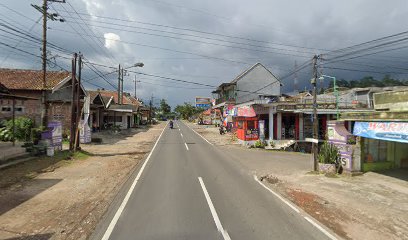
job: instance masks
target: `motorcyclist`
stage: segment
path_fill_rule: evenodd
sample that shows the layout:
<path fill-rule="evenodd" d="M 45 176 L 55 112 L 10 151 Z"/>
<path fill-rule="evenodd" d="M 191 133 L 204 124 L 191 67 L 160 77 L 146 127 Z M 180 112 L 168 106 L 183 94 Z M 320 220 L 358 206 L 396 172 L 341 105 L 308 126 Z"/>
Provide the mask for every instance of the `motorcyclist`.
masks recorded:
<path fill-rule="evenodd" d="M 169 123 L 171 129 L 173 129 L 173 121 L 171 119 Z"/>

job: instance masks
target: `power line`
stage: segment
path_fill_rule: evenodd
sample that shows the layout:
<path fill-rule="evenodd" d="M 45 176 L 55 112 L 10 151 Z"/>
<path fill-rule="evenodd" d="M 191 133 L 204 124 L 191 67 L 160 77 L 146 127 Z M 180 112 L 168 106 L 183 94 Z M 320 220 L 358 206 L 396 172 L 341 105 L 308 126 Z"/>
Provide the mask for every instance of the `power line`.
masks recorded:
<path fill-rule="evenodd" d="M 362 72 L 370 73 L 385 74 L 393 73 L 394 74 L 408 74 L 408 73 L 398 72 L 384 72 L 368 70 L 353 69 L 347 68 L 332 67 L 328 67 L 326 66 L 323 68 L 328 69 L 341 70 L 345 71 Z"/>
<path fill-rule="evenodd" d="M 386 36 L 382 37 L 372 40 L 367 41 L 362 43 L 357 44 L 344 48 L 330 51 L 324 54 L 325 55 L 330 55 L 331 53 L 338 52 L 343 52 L 354 48 L 357 47 L 365 45 L 376 42 L 390 38 L 392 38 L 398 36 L 404 35 L 408 33 L 408 31 L 404 31 L 399 33 Z"/>
<path fill-rule="evenodd" d="M 91 33 L 99 43 L 99 45 L 104 51 L 108 57 L 112 62 L 112 63 L 116 62 L 113 60 L 116 60 L 114 56 L 108 51 L 104 48 L 102 41 L 98 38 L 96 38 L 96 36 L 92 29 L 88 26 L 82 17 L 78 13 L 72 5 L 72 4 L 68 2 L 68 4 L 76 14 L 82 21 L 85 25 L 89 29 Z M 65 7 L 62 5 L 61 3 L 62 7 Z M 79 25 L 78 21 L 77 24 Z"/>
<path fill-rule="evenodd" d="M 108 38 L 104 38 L 104 39 L 113 41 L 117 41 L 125 44 L 134 45 L 150 48 L 173 52 L 191 55 L 199 56 L 204 58 L 217 60 L 225 62 L 237 63 L 242 64 L 248 65 L 252 65 L 251 63 L 240 61 L 232 60 L 224 58 L 217 57 L 200 54 L 191 52 L 178 50 L 156 46 L 145 44 L 127 41 L 116 39 Z M 76 34 L 74 33 L 69 31 L 58 29 L 54 29 L 53 27 L 53 30 L 59 31 L 72 34 Z"/>
<path fill-rule="evenodd" d="M 75 31 L 75 33 L 83 39 L 83 40 L 94 52 L 99 54 L 100 52 L 89 42 L 88 41 L 84 36 L 86 36 L 90 37 L 92 41 L 98 45 L 92 37 L 94 36 L 90 35 L 91 34 L 84 35 L 78 32 L 78 30 L 72 26 L 69 22 L 67 22 L 71 29 Z M 88 32 L 78 23 L 75 19 L 75 23 L 80 27 L 83 32 Z M 61 6 L 65 9 L 65 8 L 62 4 Z M 56 11 L 57 11 L 54 7 L 52 8 Z M 102 51 L 102 55 L 104 54 Z"/>
<path fill-rule="evenodd" d="M 192 39 L 182 38 L 178 36 L 184 36 L 221 42 L 240 45 L 253 47 L 267 49 L 271 49 L 281 51 L 285 51 L 299 53 L 305 53 L 310 54 L 316 51 L 302 51 L 298 50 L 288 49 L 273 47 L 252 44 L 221 39 L 190 34 L 181 33 L 177 32 L 161 30 L 149 28 L 139 27 L 126 25 L 122 24 L 118 24 L 110 22 L 94 21 L 94 22 L 111 25 L 123 27 L 128 28 L 132 28 L 146 30 L 155 32 L 175 34 L 175 36 L 164 35 L 138 31 L 126 30 L 119 28 L 110 27 L 91 24 L 88 25 L 99 28 L 103 28 L 113 30 L 117 30 L 136 33 L 136 34 L 140 34 L 168 38 L 178 39 L 186 41 L 196 42 L 213 45 L 229 47 L 235 47 L 233 46 L 220 44 Z M 290 55 L 277 52 L 266 51 L 262 51 L 262 52 L 276 53 L 286 55 Z M 254 50 L 256 49 L 241 48 L 241 49 Z M 292 55 L 297 56 L 299 55 L 289 54 Z M 262 50 L 258 50 L 256 51 L 260 51 Z"/>
<path fill-rule="evenodd" d="M 313 50 L 327 51 L 331 51 L 327 49 L 315 48 L 300 46 L 287 44 L 271 42 L 267 41 L 254 39 L 250 38 L 236 36 L 224 34 L 216 33 L 205 31 L 189 28 L 184 28 L 178 27 L 162 24 L 152 23 L 140 21 L 125 19 L 118 18 L 114 17 L 110 17 L 98 15 L 93 15 L 85 13 L 78 13 L 78 14 L 94 18 L 97 18 L 113 20 L 129 23 L 129 22 L 158 27 L 162 27 L 166 28 L 179 30 L 193 32 L 202 34 L 218 36 L 223 37 L 248 41 L 268 44 L 275 45 L 297 48 Z"/>

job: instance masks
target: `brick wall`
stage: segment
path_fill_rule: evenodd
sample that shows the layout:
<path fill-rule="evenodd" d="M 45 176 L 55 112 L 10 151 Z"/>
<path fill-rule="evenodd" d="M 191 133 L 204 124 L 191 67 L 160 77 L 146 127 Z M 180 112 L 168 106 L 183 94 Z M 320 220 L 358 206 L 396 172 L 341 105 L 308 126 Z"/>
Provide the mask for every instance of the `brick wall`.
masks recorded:
<path fill-rule="evenodd" d="M 35 126 L 39 126 L 41 123 L 41 91 L 36 91 L 16 90 L 10 93 L 20 96 L 24 96 L 38 99 L 40 100 L 16 100 L 16 110 L 20 109 L 23 111 L 16 111 L 16 117 L 23 116 L 29 117 L 35 121 Z M 63 130 L 69 132 L 70 127 L 71 111 L 71 106 L 70 102 L 52 102 L 48 104 L 48 121 L 61 121 L 63 126 Z M 7 120 L 12 118 L 12 111 L 1 111 L 3 107 L 12 107 L 12 99 L 0 99 L 0 120 L 3 119 Z"/>
<path fill-rule="evenodd" d="M 29 100 L 17 100 L 15 105 L 16 109 L 16 117 L 25 116 L 30 118 L 34 120 L 37 127 L 40 123 L 41 109 L 41 100 L 27 99 Z M 0 119 L 4 119 L 7 120 L 12 118 L 12 114 L 11 107 L 12 109 L 13 99 L 0 99 Z M 41 99 L 41 92 L 37 91 L 15 91 L 10 93 L 12 94 L 34 98 Z M 3 111 L 2 112 L 3 108 L 10 108 L 10 111 Z"/>
<path fill-rule="evenodd" d="M 71 124 L 71 103 L 67 102 L 63 103 L 55 102 L 51 103 L 49 103 L 48 108 L 48 117 L 49 121 L 60 121 L 62 122 L 63 132 L 69 134 Z"/>

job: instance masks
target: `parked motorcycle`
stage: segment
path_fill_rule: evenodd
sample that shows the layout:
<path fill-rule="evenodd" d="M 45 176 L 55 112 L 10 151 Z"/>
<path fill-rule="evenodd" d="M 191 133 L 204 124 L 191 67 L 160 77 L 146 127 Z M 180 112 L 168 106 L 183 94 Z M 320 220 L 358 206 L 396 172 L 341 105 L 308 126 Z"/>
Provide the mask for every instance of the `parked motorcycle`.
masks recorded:
<path fill-rule="evenodd" d="M 222 135 L 226 133 L 226 131 L 223 125 L 220 125 L 219 130 L 220 135 Z"/>

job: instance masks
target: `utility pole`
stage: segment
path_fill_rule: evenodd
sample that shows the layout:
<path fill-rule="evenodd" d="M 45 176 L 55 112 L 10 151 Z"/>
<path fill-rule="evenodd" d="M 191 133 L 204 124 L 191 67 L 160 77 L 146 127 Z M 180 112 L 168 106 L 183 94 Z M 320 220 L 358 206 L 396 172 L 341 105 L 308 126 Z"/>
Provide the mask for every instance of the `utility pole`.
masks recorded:
<path fill-rule="evenodd" d="M 77 53 L 74 53 L 74 55 L 72 61 L 72 71 L 71 75 L 72 79 L 71 80 L 72 90 L 71 109 L 71 119 L 70 138 L 70 148 L 69 146 L 70 151 L 74 151 L 75 145 L 75 141 L 76 117 L 75 109 L 76 91 L 76 80 L 75 82 L 76 76 L 76 67 L 77 57 Z"/>
<path fill-rule="evenodd" d="M 61 19 L 57 13 L 48 14 L 48 1 L 53 2 L 65 3 L 65 0 L 43 0 L 43 4 L 40 8 L 40 6 L 31 4 L 31 6 L 41 13 L 42 13 L 43 23 L 42 46 L 42 86 L 41 109 L 41 122 L 42 126 L 46 126 L 47 118 L 48 112 L 47 114 L 46 93 L 46 89 L 47 85 L 46 81 L 47 53 L 47 20 L 48 18 L 53 21 L 58 21 L 62 22 L 66 21 L 62 18 Z"/>
<path fill-rule="evenodd" d="M 313 137 L 316 141 L 317 140 L 319 139 L 318 134 L 318 127 L 317 106 L 317 85 L 316 87 L 317 81 L 317 61 L 319 57 L 316 55 L 314 55 L 313 60 L 313 74 L 311 82 L 313 86 Z M 318 142 L 313 142 L 312 145 L 312 149 L 314 161 L 314 171 L 318 171 Z"/>
<path fill-rule="evenodd" d="M 297 92 L 298 94 L 298 77 L 297 70 L 296 72 L 298 65 L 297 67 L 297 62 L 295 59 L 294 68 L 295 73 L 294 76 L 294 92 Z"/>
<path fill-rule="evenodd" d="M 83 54 L 79 53 L 78 66 L 78 76 L 76 88 L 76 122 L 75 147 L 74 151 L 79 149 L 80 136 L 79 127 L 81 118 L 81 114 L 82 112 L 80 107 L 80 103 L 81 83 L 82 61 L 82 55 Z"/>
<path fill-rule="evenodd" d="M 121 67 L 119 63 L 118 74 L 118 104 L 121 104 L 121 99 L 120 94 L 121 96 Z"/>
<path fill-rule="evenodd" d="M 134 82 L 135 86 L 134 87 L 134 96 L 136 100 L 137 98 L 137 78 L 135 74 L 135 76 L 134 79 L 135 77 Z"/>
<path fill-rule="evenodd" d="M 46 127 L 47 119 L 47 115 L 46 94 L 46 63 L 47 59 L 46 52 L 47 39 L 46 41 L 47 33 L 47 18 L 48 0 L 43 0 L 42 13 L 43 11 L 43 29 L 42 50 L 42 69 L 43 73 L 42 92 L 41 104 L 42 102 L 41 118 L 42 126 Z"/>
<path fill-rule="evenodd" d="M 152 123 L 152 113 L 153 107 L 152 109 L 153 102 L 153 98 L 154 100 L 153 94 L 152 94 L 150 102 L 150 106 L 149 117 L 149 121 L 151 125 Z"/>
<path fill-rule="evenodd" d="M 122 105 L 123 103 L 123 92 L 124 78 L 124 68 L 122 68 L 121 71 L 121 92 L 120 101 Z"/>

